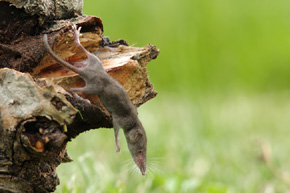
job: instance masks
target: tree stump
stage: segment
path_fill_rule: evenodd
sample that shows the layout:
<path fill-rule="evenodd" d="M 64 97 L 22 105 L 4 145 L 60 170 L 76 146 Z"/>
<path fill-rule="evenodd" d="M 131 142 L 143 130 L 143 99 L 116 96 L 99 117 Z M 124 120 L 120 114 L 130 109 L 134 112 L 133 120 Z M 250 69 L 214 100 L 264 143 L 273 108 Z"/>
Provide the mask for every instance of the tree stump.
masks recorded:
<path fill-rule="evenodd" d="M 0 2 L 0 192 L 54 192 L 59 182 L 55 169 L 61 163 L 70 160 L 66 152 L 66 144 L 82 132 L 103 127 L 112 128 L 111 116 L 103 106 L 97 96 L 90 95 L 86 93 L 79 93 L 73 96 L 68 90 L 73 87 L 82 87 L 85 83 L 77 74 L 59 65 L 47 54 L 42 42 L 43 33 L 48 34 L 49 41 L 55 53 L 68 62 L 78 62 L 86 59 L 84 54 L 79 51 L 74 44 L 72 35 L 70 31 L 72 23 L 82 27 L 80 42 L 85 48 L 99 57 L 108 73 L 123 85 L 131 100 L 137 107 L 154 97 L 157 93 L 148 79 L 146 66 L 149 61 L 157 57 L 159 50 L 154 46 L 149 45 L 139 48 L 130 46 L 123 40 L 112 42 L 103 35 L 103 24 L 99 17 L 82 15 L 82 1 L 51 0 L 47 1 L 21 1 L 9 0 Z"/>

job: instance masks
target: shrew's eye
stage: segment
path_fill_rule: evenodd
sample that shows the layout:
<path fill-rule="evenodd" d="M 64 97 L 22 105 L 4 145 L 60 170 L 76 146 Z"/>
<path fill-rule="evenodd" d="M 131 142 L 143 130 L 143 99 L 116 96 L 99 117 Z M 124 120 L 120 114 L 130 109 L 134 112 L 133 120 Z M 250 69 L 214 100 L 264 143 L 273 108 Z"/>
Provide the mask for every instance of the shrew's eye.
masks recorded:
<path fill-rule="evenodd" d="M 142 150 L 139 150 L 138 152 L 139 154 L 142 153 Z"/>

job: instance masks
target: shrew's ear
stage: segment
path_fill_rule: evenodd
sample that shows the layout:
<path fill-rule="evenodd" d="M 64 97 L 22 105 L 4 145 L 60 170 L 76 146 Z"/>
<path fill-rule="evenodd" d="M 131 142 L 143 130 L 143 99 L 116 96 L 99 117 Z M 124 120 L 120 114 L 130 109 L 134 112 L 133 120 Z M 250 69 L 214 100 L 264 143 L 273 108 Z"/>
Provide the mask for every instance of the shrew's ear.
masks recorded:
<path fill-rule="evenodd" d="M 129 139 L 131 143 L 134 143 L 138 141 L 138 140 L 142 135 L 142 134 L 139 129 L 134 129 L 130 131 L 128 137 L 129 135 Z"/>

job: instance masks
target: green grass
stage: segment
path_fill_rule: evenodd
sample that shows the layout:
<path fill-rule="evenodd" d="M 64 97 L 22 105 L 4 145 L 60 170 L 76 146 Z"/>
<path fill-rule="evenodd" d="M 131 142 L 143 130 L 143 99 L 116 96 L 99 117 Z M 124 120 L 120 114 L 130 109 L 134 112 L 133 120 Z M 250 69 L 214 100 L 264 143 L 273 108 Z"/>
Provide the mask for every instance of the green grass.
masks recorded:
<path fill-rule="evenodd" d="M 119 155 L 114 152 L 114 143 L 113 130 L 102 129 L 97 131 L 91 131 L 80 136 L 68 145 L 69 154 L 75 161 L 71 163 L 61 165 L 57 170 L 61 180 L 61 184 L 58 188 L 58 192 L 165 192 L 203 192 L 207 193 L 254 192 L 261 192 L 265 187 L 270 186 L 278 192 L 286 192 L 289 187 L 286 182 L 277 178 L 260 158 L 260 144 L 270 144 L 272 148 L 274 164 L 277 170 L 288 172 L 290 168 L 289 155 L 290 148 L 289 143 L 290 108 L 289 93 L 271 93 L 273 94 L 254 95 L 234 94 L 230 96 L 213 96 L 196 99 L 193 103 L 192 99 L 174 96 L 161 96 L 145 105 L 139 109 L 140 115 L 148 134 L 148 164 L 151 171 L 143 178 L 139 172 L 130 170 L 133 161 L 125 162 L 131 159 L 122 132 L 122 153 Z"/>
<path fill-rule="evenodd" d="M 290 160 L 289 154 L 290 148 L 289 136 L 290 94 L 290 2 L 286 0 L 269 1 L 247 0 L 242 1 L 234 0 L 172 0 L 146 1 L 128 0 L 124 1 L 116 0 L 99 1 L 85 0 L 84 13 L 101 17 L 104 23 L 105 35 L 110 36 L 111 40 L 124 39 L 137 46 L 143 46 L 149 43 L 157 46 L 161 52 L 157 59 L 148 64 L 150 78 L 159 94 L 157 98 L 145 104 L 138 110 L 148 136 L 148 164 L 151 170 L 144 178 L 135 170 L 130 169 L 133 165 L 122 133 L 122 154 L 115 154 L 113 130 L 100 129 L 83 134 L 68 145 L 69 155 L 76 161 L 57 167 L 61 183 L 56 192 L 92 192 L 157 193 L 161 192 L 168 193 L 191 192 L 206 193 L 231 193 L 272 192 L 285 193 L 290 192 L 289 182 Z M 261 157 L 261 147 L 269 163 L 268 167 Z"/>
<path fill-rule="evenodd" d="M 142 46 L 149 43 L 157 46 L 161 51 L 160 57 L 149 66 L 151 79 L 159 90 L 164 89 L 171 91 L 188 89 L 193 90 L 213 90 L 217 91 L 236 88 L 249 90 L 264 91 L 275 89 L 288 89 L 290 85 L 290 56 L 289 52 L 290 48 L 290 14 L 289 10 L 290 0 L 263 0 L 246 0 L 242 1 L 236 0 L 148 0 L 142 2 L 135 0 L 118 1 L 120 0 L 94 1 L 85 0 L 84 13 L 101 17 L 104 24 L 104 33 L 114 40 L 121 38 L 125 39 L 130 43 Z"/>

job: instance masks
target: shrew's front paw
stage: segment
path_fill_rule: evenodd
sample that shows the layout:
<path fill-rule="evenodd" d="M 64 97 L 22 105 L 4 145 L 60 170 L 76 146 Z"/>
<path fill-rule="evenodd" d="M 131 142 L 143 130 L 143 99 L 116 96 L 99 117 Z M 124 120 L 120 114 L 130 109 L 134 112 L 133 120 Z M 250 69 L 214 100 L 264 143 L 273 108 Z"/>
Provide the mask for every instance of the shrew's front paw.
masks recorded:
<path fill-rule="evenodd" d="M 119 137 L 115 135 L 116 149 L 116 153 L 120 153 L 120 144 Z"/>

